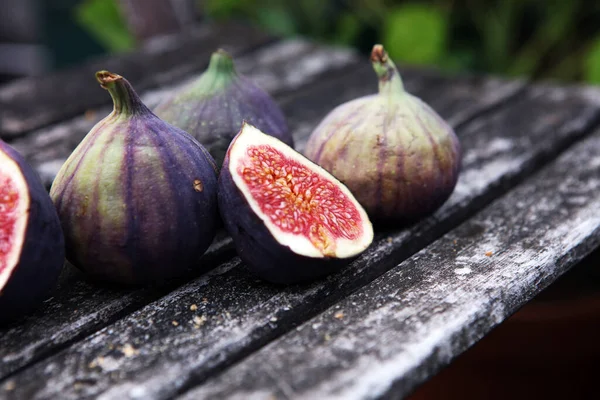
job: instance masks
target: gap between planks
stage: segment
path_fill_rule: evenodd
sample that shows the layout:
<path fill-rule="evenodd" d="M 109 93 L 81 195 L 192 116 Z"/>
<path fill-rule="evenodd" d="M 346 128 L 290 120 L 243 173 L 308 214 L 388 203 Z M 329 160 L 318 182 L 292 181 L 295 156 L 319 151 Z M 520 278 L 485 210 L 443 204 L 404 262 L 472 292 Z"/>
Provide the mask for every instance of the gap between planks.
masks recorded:
<path fill-rule="evenodd" d="M 182 400 L 209 398 L 247 399 L 251 398 L 340 399 L 401 398 L 437 372 L 600 245 L 600 129 L 572 147 L 556 161 L 461 225 L 379 278 L 312 319 L 251 355 L 220 375 L 182 396 Z"/>
<path fill-rule="evenodd" d="M 0 341 L 3 345 L 0 355 L 0 378 L 13 374 L 103 327 L 114 322 L 124 315 L 121 308 L 133 311 L 154 300 L 183 284 L 185 280 L 179 280 L 161 289 L 122 290 L 86 283 L 78 272 L 71 267 L 66 269 L 54 297 L 46 302 L 47 306 L 33 315 L 23 324 L 4 331 Z M 337 71 L 355 62 L 357 57 L 353 52 L 318 46 L 302 40 L 288 40 L 271 45 L 240 58 L 239 69 L 248 72 L 250 78 L 261 81 L 273 92 L 284 91 L 299 87 L 332 71 Z M 231 245 L 231 240 L 221 232 L 203 259 L 204 268 L 194 272 L 193 277 L 231 258 L 235 255 Z M 17 149 L 35 153 L 48 144 L 43 135 L 36 135 L 34 139 L 38 145 L 32 149 L 28 138 L 19 139 L 22 146 Z M 156 104 L 162 93 L 173 91 L 172 86 L 151 91 L 143 96 L 152 104 Z M 61 137 L 72 135 L 73 127 L 69 121 L 66 128 L 60 131 Z M 303 57 L 305 61 L 291 63 L 284 60 Z M 83 137 L 89 127 L 74 130 Z M 294 74 L 295 79 L 290 81 L 284 77 Z M 72 148 L 64 148 L 65 158 Z M 176 85 L 179 87 L 187 83 L 189 79 Z M 50 349 L 44 347 L 51 344 L 57 345 Z M 94 124 L 86 120 L 87 125 Z"/>
<path fill-rule="evenodd" d="M 280 291 L 254 280 L 238 268 L 209 275 L 213 286 L 205 287 L 207 291 L 213 290 L 220 303 L 214 311 L 226 309 L 250 291 L 256 296 L 263 296 L 264 302 L 256 301 L 252 307 L 243 309 L 227 326 L 237 329 L 237 333 L 219 330 L 213 333 L 219 337 L 228 332 L 231 336 L 220 339 L 232 358 L 222 360 L 218 346 L 213 353 L 202 348 L 202 335 L 185 327 L 184 332 L 160 330 L 149 336 L 149 340 L 158 340 L 156 349 L 143 348 L 143 342 L 133 344 L 141 346 L 140 352 L 131 358 L 141 361 L 136 370 L 134 359 L 121 360 L 120 373 L 133 382 L 116 386 L 104 396 L 134 394 L 125 390 L 146 387 L 155 398 L 167 397 L 194 385 L 281 334 L 305 317 L 313 315 L 346 294 L 360 287 L 395 265 L 386 265 L 414 253 L 507 189 L 584 135 L 597 120 L 598 107 L 582 100 L 578 94 L 565 89 L 549 89 L 529 88 L 526 97 L 499 112 L 486 116 L 485 121 L 474 120 L 463 130 L 461 137 L 472 151 L 465 154 L 466 171 L 451 201 L 434 216 L 408 231 L 392 232 L 388 238 L 380 235 L 373 249 L 359 261 L 340 273 L 308 288 L 292 288 Z M 183 300 L 196 301 L 198 282 L 191 282 L 181 290 L 186 292 L 182 298 L 178 292 L 168 295 L 158 304 L 149 305 L 123 320 L 106 328 L 72 348 L 72 353 L 68 349 L 26 372 L 55 374 L 52 387 L 66 397 L 94 396 L 119 383 L 100 371 L 86 369 L 94 358 L 107 350 L 100 345 L 107 342 L 122 343 L 137 329 L 153 328 L 144 325 L 149 318 L 154 323 L 168 323 L 167 319 L 182 313 L 176 304 Z M 153 354 L 162 354 L 167 361 L 180 357 L 191 363 L 183 366 L 176 362 L 165 361 L 168 365 L 157 370 L 139 369 L 153 358 Z M 104 389 L 91 385 L 78 391 L 71 386 L 74 376 L 103 385 Z M 249 312 L 259 314 L 260 323 L 240 328 L 235 322 L 242 322 Z M 25 388 L 19 385 L 26 393 L 44 393 L 44 388 Z M 534 147 L 544 137 L 548 145 Z M 290 315 L 291 307 L 286 310 L 286 304 L 294 306 L 296 314 Z M 322 95 L 315 93 L 315 99 L 302 99 L 306 101 L 322 99 Z M 446 111 L 456 105 L 454 97 L 451 105 L 446 104 Z M 208 340 L 209 346 L 219 340 L 215 337 Z M 558 94 L 565 98 L 559 101 L 551 97 Z M 201 355 L 190 355 L 188 350 L 198 351 Z M 203 367 L 205 376 L 195 374 Z M 152 371 L 160 382 L 152 381 Z M 178 345 L 168 341 L 171 335 Z M 69 362 L 69 355 L 78 357 Z M 159 314 L 169 308 L 166 316 Z M 16 382 L 25 383 L 15 376 Z"/>
<path fill-rule="evenodd" d="M 128 53 L 98 58 L 84 64 L 38 77 L 26 78 L 10 83 L 0 89 L 0 137 L 8 141 L 34 130 L 82 113 L 88 109 L 110 103 L 105 94 L 94 90 L 94 73 L 99 70 L 106 69 L 122 74 L 139 90 L 165 85 L 190 74 L 206 66 L 211 53 L 220 46 L 237 55 L 249 52 L 277 39 L 255 28 L 237 23 L 229 24 L 207 24 L 193 27 L 180 35 L 170 35 L 156 38 L 137 51 Z"/>
<path fill-rule="evenodd" d="M 98 318 L 105 323 L 110 323 L 114 322 L 111 314 L 114 307 L 118 310 L 121 298 L 112 302 L 104 302 L 100 300 L 103 298 L 101 293 L 107 291 L 103 289 L 93 290 L 90 292 L 87 286 L 81 282 L 77 276 L 74 284 L 84 287 L 78 287 L 78 296 L 68 296 L 74 300 L 82 303 L 79 308 L 81 313 L 89 312 L 91 318 L 87 318 L 88 316 L 77 317 L 88 322 L 78 321 L 74 324 L 76 329 L 80 329 L 88 324 L 93 324 L 94 317 Z M 336 79 L 329 81 L 324 85 L 325 91 L 331 87 L 335 88 L 340 87 L 344 88 L 344 91 L 339 93 L 339 97 L 328 97 L 328 103 L 321 103 L 319 108 L 314 105 L 305 109 L 312 109 L 312 113 L 308 117 L 315 125 L 326 111 L 335 105 L 336 102 L 346 100 L 361 94 L 371 93 L 376 90 L 376 85 L 370 67 L 361 69 L 367 78 L 372 78 L 365 81 L 368 82 L 357 88 L 355 87 L 347 88 L 348 85 L 345 86 L 346 78 L 342 76 L 342 80 Z M 496 81 L 493 82 L 485 80 L 478 83 L 482 86 L 477 89 L 482 91 L 482 93 L 487 93 L 489 89 L 499 88 L 495 95 L 489 96 L 481 96 L 481 102 L 487 104 L 493 105 L 497 101 L 513 95 L 518 90 L 518 86 L 511 83 L 506 84 Z M 431 85 L 424 85 L 424 82 L 419 83 L 420 79 L 419 75 L 413 75 L 411 79 L 410 75 L 407 80 L 407 86 L 419 92 L 425 91 L 422 86 L 428 87 Z M 29 365 L 37 359 L 35 353 L 35 348 L 42 348 L 44 343 L 48 345 L 47 339 L 41 343 L 38 341 L 34 349 L 34 353 L 28 356 L 24 355 L 16 355 L 12 357 L 13 362 L 17 362 L 24 357 L 29 360 L 25 365 Z M 52 308 L 54 304 L 50 304 L 48 309 L 40 311 L 38 318 L 32 318 L 36 323 L 48 318 L 53 315 L 52 311 L 60 311 Z M 137 298 L 138 294 L 133 294 L 129 293 L 124 295 L 122 301 L 125 305 L 129 302 L 135 302 L 139 301 L 140 306 L 144 305 L 144 300 Z M 301 123 L 305 125 L 307 114 L 300 117 L 292 115 L 290 126 L 297 126 Z M 98 298 L 100 303 L 89 307 L 86 311 L 86 302 L 89 302 L 86 298 L 88 294 Z M 285 109 L 287 103 L 289 110 L 293 110 L 297 108 L 302 108 L 305 104 L 292 101 L 288 101 L 284 106 Z M 452 105 L 446 104 L 442 101 L 437 103 L 443 107 L 446 114 L 453 113 Z M 461 84 L 456 83 L 456 87 L 472 87 L 471 78 L 468 78 L 465 85 L 465 81 Z M 15 340 L 19 340 L 23 332 L 14 331 Z M 456 99 L 449 94 L 447 103 L 455 103 Z M 67 335 L 67 339 L 63 339 L 65 343 L 70 343 L 70 335 Z M 59 345 L 57 350 L 65 346 L 60 345 L 61 339 L 57 338 Z M 304 93 L 297 98 L 306 98 L 306 94 Z M 10 367 L 10 363 L 4 363 L 5 368 Z M 463 95 L 462 104 L 467 102 Z M 449 82 L 448 78 L 443 78 L 442 81 Z M 300 134 L 305 136 L 309 132 L 304 132 Z M 315 97 L 323 98 L 323 96 L 319 95 Z M 68 311 L 70 307 L 67 305 L 66 310 Z M 57 333 L 60 337 L 60 328 Z M 442 78 L 436 77 L 436 81 Z M 464 89 L 458 92 L 464 93 Z M 95 327 L 102 326 L 94 324 Z M 151 296 L 149 300 L 155 298 Z M 370 79 L 374 82 L 369 82 Z M 56 332 L 56 329 L 51 330 Z M 85 333 L 90 333 L 94 330 Z M 32 342 L 36 342 L 34 339 Z M 4 358 L 6 359 L 6 354 Z M 68 282 L 72 283 L 73 281 Z"/>
<path fill-rule="evenodd" d="M 235 59 L 238 71 L 254 81 L 261 87 L 272 94 L 277 101 L 297 90 L 302 91 L 304 86 L 311 82 L 327 79 L 335 74 L 345 74 L 356 69 L 359 57 L 352 51 L 321 46 L 303 40 L 295 39 L 282 41 L 264 47 L 244 56 Z M 45 186 L 49 187 L 57 172 L 70 153 L 96 123 L 110 113 L 110 107 L 104 107 L 53 126 L 37 130 L 22 138 L 16 140 L 11 143 L 39 173 Z M 198 77 L 194 75 L 171 85 L 141 93 L 142 100 L 151 108 L 155 107 L 162 98 L 169 95 Z M 98 85 L 92 83 L 94 89 L 106 95 Z"/>

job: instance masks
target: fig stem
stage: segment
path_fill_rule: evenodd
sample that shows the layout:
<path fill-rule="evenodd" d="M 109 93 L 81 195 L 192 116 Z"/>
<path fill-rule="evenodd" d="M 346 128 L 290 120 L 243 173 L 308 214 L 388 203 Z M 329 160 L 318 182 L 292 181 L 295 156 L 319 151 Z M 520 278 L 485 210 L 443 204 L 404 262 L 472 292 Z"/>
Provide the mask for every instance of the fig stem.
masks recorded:
<path fill-rule="evenodd" d="M 402 80 L 398 71 L 395 65 L 381 44 L 375 44 L 372 50 L 371 57 L 371 62 L 379 80 L 379 93 L 397 94 L 404 93 L 404 88 Z"/>
<path fill-rule="evenodd" d="M 212 55 L 207 69 L 196 82 L 193 87 L 197 95 L 209 97 L 226 89 L 237 76 L 234 63 L 232 58 L 228 53 L 221 49 L 217 49 Z"/>
<path fill-rule="evenodd" d="M 145 106 L 131 85 L 126 79 L 119 75 L 108 71 L 103 70 L 96 72 L 96 80 L 100 83 L 101 87 L 107 90 L 111 96 L 114 105 L 113 114 L 116 115 L 128 115 L 139 114 L 145 112 L 149 112 L 148 108 Z"/>
<path fill-rule="evenodd" d="M 208 70 L 212 70 L 217 71 L 220 73 L 235 73 L 235 69 L 232 57 L 227 52 L 222 49 L 219 49 L 213 53 L 210 60 Z"/>

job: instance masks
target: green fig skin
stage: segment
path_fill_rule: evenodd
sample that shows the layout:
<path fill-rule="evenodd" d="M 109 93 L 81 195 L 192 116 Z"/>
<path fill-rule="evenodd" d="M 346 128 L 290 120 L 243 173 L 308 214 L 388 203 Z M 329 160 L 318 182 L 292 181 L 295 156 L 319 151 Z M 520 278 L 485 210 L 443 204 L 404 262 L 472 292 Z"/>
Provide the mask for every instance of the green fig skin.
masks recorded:
<path fill-rule="evenodd" d="M 56 207 L 66 239 L 67 259 L 77 267 L 96 279 L 123 284 L 135 284 L 160 283 L 167 279 L 185 274 L 189 270 L 198 267 L 198 261 L 213 240 L 218 220 L 217 199 L 217 168 L 215 162 L 205 149 L 187 133 L 160 120 L 141 101 L 127 80 L 105 70 L 95 74 L 102 87 L 108 90 L 114 102 L 114 111 L 92 129 L 63 165 L 51 187 L 50 195 Z"/>
<path fill-rule="evenodd" d="M 461 164 L 461 150 L 459 142 L 453 130 L 434 110 L 421 100 L 405 91 L 399 73 L 381 45 L 375 45 L 371 57 L 374 69 L 379 78 L 379 93 L 359 98 L 343 104 L 332 110 L 310 135 L 304 154 L 310 159 L 331 173 L 348 187 L 373 220 L 386 223 L 411 222 L 434 212 L 449 198 L 457 182 Z"/>
<path fill-rule="evenodd" d="M 218 165 L 222 165 L 228 146 L 240 129 L 244 120 L 268 134 L 277 138 L 292 147 L 294 144 L 292 136 L 287 126 L 283 112 L 268 94 L 245 77 L 237 73 L 231 56 L 223 50 L 218 50 L 212 55 L 208 69 L 196 80 L 162 101 L 154 110 L 160 118 L 188 132 L 204 145 L 215 159 Z"/>

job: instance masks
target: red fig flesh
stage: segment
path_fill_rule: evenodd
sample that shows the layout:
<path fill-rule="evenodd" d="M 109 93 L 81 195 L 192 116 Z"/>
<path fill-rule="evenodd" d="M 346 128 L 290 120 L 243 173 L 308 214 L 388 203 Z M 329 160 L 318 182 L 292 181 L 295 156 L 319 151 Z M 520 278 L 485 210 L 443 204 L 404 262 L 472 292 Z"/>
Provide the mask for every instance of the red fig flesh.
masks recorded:
<path fill-rule="evenodd" d="M 314 278 L 331 272 L 346 263 L 366 249 L 373 239 L 373 230 L 366 213 L 346 187 L 324 170 L 307 159 L 282 142 L 263 133 L 246 123 L 229 148 L 219 181 L 219 204 L 226 227 L 232 236 L 241 257 L 255 273 L 267 280 L 280 283 L 291 283 Z"/>
<path fill-rule="evenodd" d="M 15 235 L 22 236 L 24 228 L 24 219 L 18 217 L 26 211 L 27 205 L 23 200 L 19 194 L 16 182 L 6 174 L 0 173 L 0 276 L 4 275 L 3 273 L 8 264 L 12 264 L 16 253 L 16 249 L 14 245 Z"/>

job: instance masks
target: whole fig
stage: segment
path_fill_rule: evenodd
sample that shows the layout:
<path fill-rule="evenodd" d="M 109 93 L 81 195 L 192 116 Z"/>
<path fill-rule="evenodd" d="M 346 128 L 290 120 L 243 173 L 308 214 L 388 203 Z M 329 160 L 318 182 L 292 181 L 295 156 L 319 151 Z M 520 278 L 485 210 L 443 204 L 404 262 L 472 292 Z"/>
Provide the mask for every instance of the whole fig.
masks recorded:
<path fill-rule="evenodd" d="M 367 214 L 345 186 L 324 170 L 281 141 L 261 132 L 257 128 L 245 123 L 229 147 L 219 178 L 219 208 L 226 228 L 232 237 L 240 257 L 257 276 L 274 283 L 287 284 L 311 280 L 331 273 L 348 264 L 367 248 L 373 240 L 373 228 Z"/>
<path fill-rule="evenodd" d="M 231 56 L 223 50 L 218 50 L 212 54 L 208 68 L 198 79 L 166 98 L 154 110 L 159 117 L 188 132 L 204 145 L 221 167 L 228 145 L 241 127 L 244 120 L 252 124 L 266 133 L 278 138 L 293 148 L 293 138 L 289 131 L 282 111 L 271 97 L 247 78 L 237 73 Z"/>
<path fill-rule="evenodd" d="M 374 220 L 382 222 L 407 222 L 415 220 L 433 212 L 446 201 L 454 189 L 458 178 L 461 162 L 461 152 L 459 142 L 453 130 L 436 112 L 420 99 L 406 92 L 397 69 L 381 45 L 374 45 L 370 60 L 379 79 L 379 93 L 359 98 L 343 104 L 331 111 L 317 127 L 310 137 L 305 150 L 305 155 L 345 183 Z"/>
<path fill-rule="evenodd" d="M 159 119 L 144 105 L 127 80 L 116 74 L 101 70 L 95 75 L 102 88 L 108 90 L 114 102 L 114 108 L 111 114 L 94 126 L 61 168 L 51 188 L 50 194 L 55 204 L 65 235 L 68 261 L 97 279 L 126 284 L 158 283 L 165 279 L 179 275 L 194 267 L 213 239 L 218 219 L 217 200 L 217 167 L 209 153 L 189 134 Z"/>
<path fill-rule="evenodd" d="M 20 154 L 0 139 L 0 324 L 15 319 L 32 310 L 41 304 L 54 288 L 64 263 L 64 240 L 58 217 L 51 200 L 37 175 Z"/>

